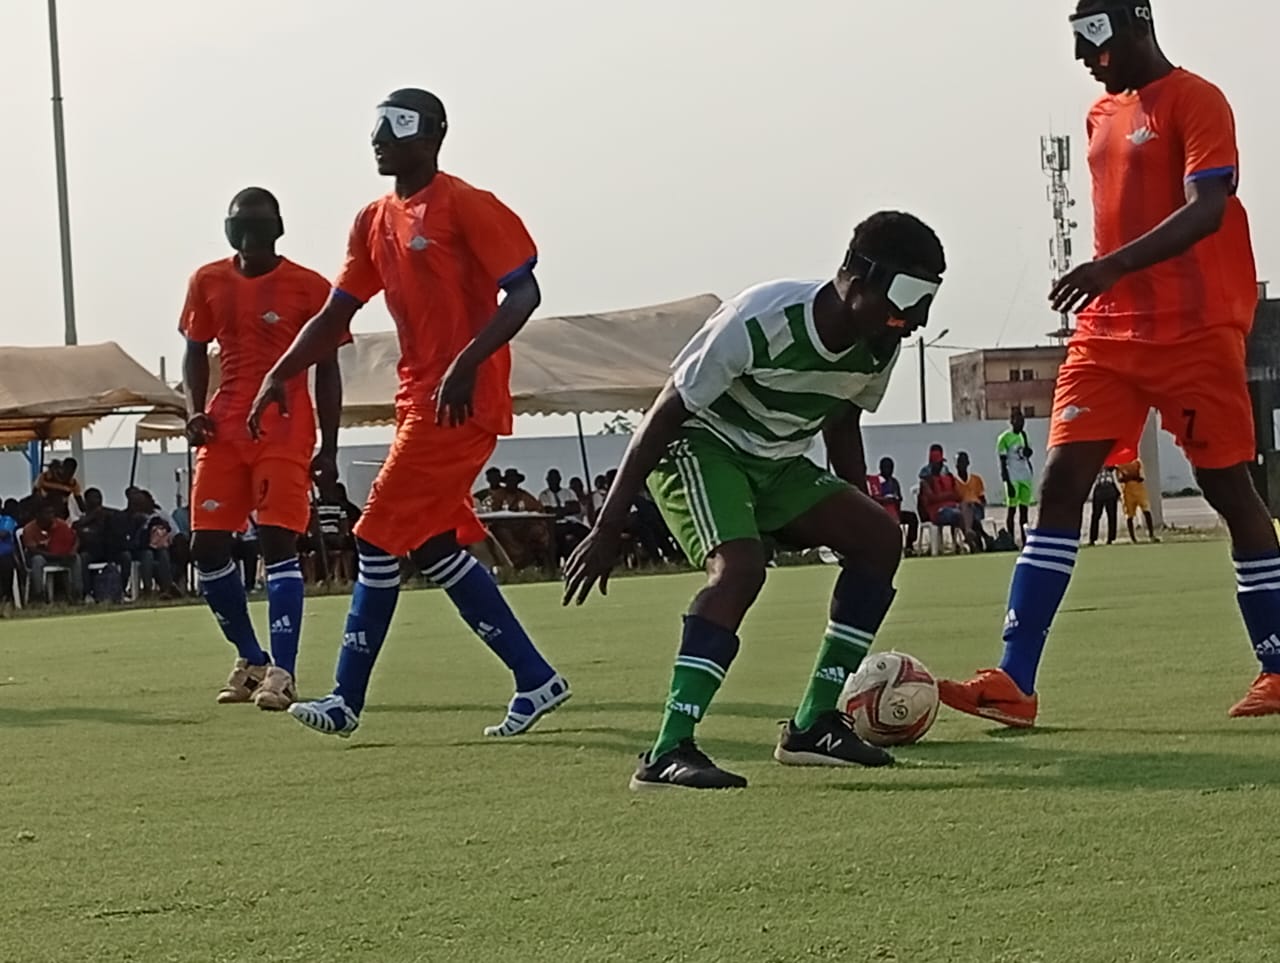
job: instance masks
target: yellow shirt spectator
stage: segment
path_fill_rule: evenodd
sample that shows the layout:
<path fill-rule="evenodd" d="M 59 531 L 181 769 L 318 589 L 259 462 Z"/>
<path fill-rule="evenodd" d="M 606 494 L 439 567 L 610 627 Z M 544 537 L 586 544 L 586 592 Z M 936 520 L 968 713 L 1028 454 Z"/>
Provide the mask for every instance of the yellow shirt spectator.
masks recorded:
<path fill-rule="evenodd" d="M 1150 505 L 1142 462 L 1136 458 L 1132 461 L 1116 466 L 1117 481 L 1120 481 L 1125 518 L 1134 519 L 1139 511 L 1150 512 Z"/>
<path fill-rule="evenodd" d="M 983 478 L 976 473 L 970 472 L 967 478 L 962 480 L 957 474 L 956 484 L 962 504 L 985 504 L 985 486 Z"/>

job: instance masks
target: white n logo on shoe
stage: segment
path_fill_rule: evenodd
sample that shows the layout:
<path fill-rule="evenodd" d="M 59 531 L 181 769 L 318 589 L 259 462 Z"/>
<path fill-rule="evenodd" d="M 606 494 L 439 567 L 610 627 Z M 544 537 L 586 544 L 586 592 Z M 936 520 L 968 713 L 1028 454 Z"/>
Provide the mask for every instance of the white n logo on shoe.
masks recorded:
<path fill-rule="evenodd" d="M 680 765 L 675 763 L 672 763 L 662 771 L 659 777 L 661 780 L 672 781 L 681 776 L 686 771 L 686 767 Z"/>
<path fill-rule="evenodd" d="M 826 733 L 817 740 L 817 748 L 827 752 L 833 752 L 841 745 L 843 740 L 830 733 Z"/>

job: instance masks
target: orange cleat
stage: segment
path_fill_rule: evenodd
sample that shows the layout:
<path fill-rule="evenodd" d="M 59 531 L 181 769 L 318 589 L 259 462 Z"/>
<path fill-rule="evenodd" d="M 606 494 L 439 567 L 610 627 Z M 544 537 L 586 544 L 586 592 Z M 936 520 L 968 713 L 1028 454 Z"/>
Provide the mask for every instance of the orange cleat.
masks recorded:
<path fill-rule="evenodd" d="M 1034 725 L 1038 709 L 1038 696 L 1024 694 L 1010 676 L 1001 669 L 986 669 L 980 671 L 974 678 L 964 682 L 941 680 L 937 683 L 941 702 L 955 710 L 1018 728 L 1029 728 Z M 1277 689 L 1276 706 L 1272 711 L 1280 711 L 1280 689 Z"/>
<path fill-rule="evenodd" d="M 1280 714 L 1280 673 L 1262 673 L 1257 677 L 1244 697 L 1229 710 L 1229 717 L 1253 717 Z"/>

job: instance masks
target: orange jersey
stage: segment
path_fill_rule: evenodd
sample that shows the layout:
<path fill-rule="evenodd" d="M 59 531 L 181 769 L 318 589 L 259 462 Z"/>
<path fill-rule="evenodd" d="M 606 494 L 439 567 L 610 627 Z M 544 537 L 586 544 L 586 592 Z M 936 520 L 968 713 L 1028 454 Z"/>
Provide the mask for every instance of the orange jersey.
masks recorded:
<path fill-rule="evenodd" d="M 530 271 L 536 262 L 537 250 L 522 221 L 493 195 L 441 171 L 422 191 L 404 200 L 392 193 L 370 204 L 358 216 L 350 235 L 347 258 L 334 287 L 364 304 L 381 290 L 398 330 L 400 349 L 398 407 L 434 408 L 434 395 L 449 365 L 495 314 L 500 288 Z M 494 434 L 511 433 L 510 350 L 504 346 L 480 366 L 473 399 L 476 424 Z"/>
<path fill-rule="evenodd" d="M 1101 258 L 1145 234 L 1185 204 L 1185 184 L 1196 179 L 1226 177 L 1238 182 L 1238 158 L 1234 117 L 1221 90 L 1198 76 L 1180 68 L 1135 92 L 1104 96 L 1092 107 L 1087 120 L 1089 162 L 1093 184 L 1095 254 Z M 1210 326 L 1225 325 L 1250 330 L 1257 303 L 1256 275 L 1246 212 L 1233 191 L 1220 229 L 1183 254 L 1127 276 L 1079 314 L 1079 336 L 1163 342 L 1175 341 Z"/>
<path fill-rule="evenodd" d="M 207 410 L 214 422 L 219 440 L 247 440 L 247 416 L 265 375 L 284 353 L 305 324 L 323 308 L 331 288 L 326 280 L 315 272 L 282 258 L 276 268 L 264 275 L 251 278 L 240 273 L 233 257 L 202 266 L 191 278 L 178 329 L 189 340 L 202 343 L 217 342 L 220 350 L 220 385 Z M 293 445 L 310 449 L 314 442 L 315 418 L 305 373 L 288 383 L 289 427 L 272 429 L 280 420 L 274 409 L 263 422 L 268 440 L 285 434 Z"/>

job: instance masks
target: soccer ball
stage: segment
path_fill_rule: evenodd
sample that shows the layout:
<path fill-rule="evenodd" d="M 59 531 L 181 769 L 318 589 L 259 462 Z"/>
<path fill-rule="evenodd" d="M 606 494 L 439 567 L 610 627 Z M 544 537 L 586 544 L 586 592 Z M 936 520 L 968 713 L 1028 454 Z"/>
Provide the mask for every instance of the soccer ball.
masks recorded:
<path fill-rule="evenodd" d="M 935 720 L 939 704 L 937 683 L 926 667 L 912 656 L 897 652 L 885 652 L 867 655 L 857 671 L 847 678 L 840 698 L 839 709 L 852 718 L 856 734 L 866 742 L 879 746 L 893 746 L 911 744 L 923 737 Z"/>

